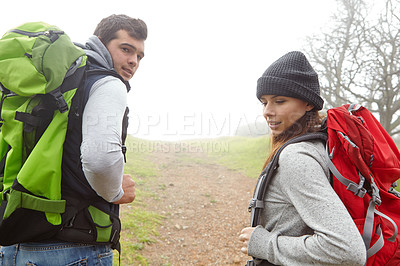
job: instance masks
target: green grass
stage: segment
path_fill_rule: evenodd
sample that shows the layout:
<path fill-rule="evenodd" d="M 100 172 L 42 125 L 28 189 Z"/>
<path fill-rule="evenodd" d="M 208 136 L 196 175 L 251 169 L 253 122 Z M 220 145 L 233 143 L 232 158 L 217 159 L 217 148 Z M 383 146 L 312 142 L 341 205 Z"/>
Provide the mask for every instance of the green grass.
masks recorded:
<path fill-rule="evenodd" d="M 131 207 L 133 208 L 126 209 L 121 213 L 122 229 L 121 238 L 120 240 L 122 248 L 121 259 L 121 265 L 148 265 L 147 259 L 141 255 L 140 251 L 144 248 L 145 244 L 150 244 L 155 242 L 154 236 L 158 236 L 157 228 L 161 224 L 162 218 L 161 216 L 155 213 L 146 211 L 138 207 Z M 117 256 L 114 256 L 114 262 L 117 266 Z"/>
<path fill-rule="evenodd" d="M 255 138 L 251 137 L 243 137 L 238 136 L 234 137 L 225 137 L 212 140 L 202 140 L 207 143 L 208 148 L 206 150 L 207 154 L 216 161 L 216 163 L 226 166 L 230 169 L 239 171 L 247 176 L 255 178 L 259 176 L 267 156 L 268 151 L 267 138 L 263 136 Z"/>
<path fill-rule="evenodd" d="M 155 164 L 151 161 L 150 154 L 151 150 L 148 149 L 151 142 L 144 140 L 134 138 L 129 136 L 127 140 L 128 153 L 127 154 L 127 162 L 123 171 L 127 174 L 131 174 L 136 184 L 136 197 L 134 202 L 130 204 L 122 206 L 120 216 L 122 225 L 121 238 L 120 240 L 121 244 L 121 265 L 148 265 L 147 259 L 141 255 L 140 251 L 144 248 L 145 244 L 150 244 L 155 242 L 154 237 L 158 235 L 157 229 L 162 221 L 163 217 L 159 214 L 147 211 L 144 203 L 144 199 L 150 197 L 156 197 L 155 193 L 147 187 L 148 181 L 157 176 L 159 170 Z M 114 251 L 114 265 L 119 265 L 119 255 L 117 251 Z"/>
<path fill-rule="evenodd" d="M 153 177 L 157 175 L 158 171 L 154 164 L 148 158 L 151 152 L 151 141 L 144 140 L 135 138 L 129 136 L 127 140 L 126 144 L 128 151 L 126 156 L 127 162 L 125 166 L 124 171 L 126 173 L 145 178 L 148 177 Z"/>

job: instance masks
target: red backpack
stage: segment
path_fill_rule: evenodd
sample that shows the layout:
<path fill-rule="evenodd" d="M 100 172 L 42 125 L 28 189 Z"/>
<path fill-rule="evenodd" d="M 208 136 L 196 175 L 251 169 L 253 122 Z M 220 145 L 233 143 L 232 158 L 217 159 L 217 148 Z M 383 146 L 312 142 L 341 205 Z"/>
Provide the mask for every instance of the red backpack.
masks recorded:
<path fill-rule="evenodd" d="M 400 153 L 393 140 L 376 119 L 367 109 L 359 105 L 348 104 L 343 106 L 329 109 L 327 113 L 326 128 L 328 134 L 320 132 L 302 135 L 286 142 L 277 152 L 269 164 L 260 175 L 249 208 L 252 213 L 251 218 L 251 226 L 257 226 L 259 222 L 259 216 L 263 207 L 263 202 L 267 187 L 276 170 L 279 156 L 284 147 L 292 143 L 315 139 L 321 139 L 327 142 L 327 150 L 330 161 L 328 165 L 332 175 L 332 186 L 343 202 L 352 217 L 362 236 L 366 246 L 368 259 L 366 265 L 400 265 L 400 236 L 397 231 L 400 226 L 400 193 L 393 189 L 400 176 Z M 246 265 L 260 265 L 259 259 L 251 261 Z"/>
<path fill-rule="evenodd" d="M 400 225 L 400 202 L 399 193 L 392 188 L 400 176 L 400 153 L 393 140 L 376 119 L 367 109 L 359 105 L 348 105 L 328 110 L 327 124 L 329 155 L 332 162 L 329 167 L 333 175 L 333 187 L 343 202 L 361 233 L 367 249 L 368 260 L 366 265 L 400 265 L 400 255 L 399 238 L 397 229 Z"/>

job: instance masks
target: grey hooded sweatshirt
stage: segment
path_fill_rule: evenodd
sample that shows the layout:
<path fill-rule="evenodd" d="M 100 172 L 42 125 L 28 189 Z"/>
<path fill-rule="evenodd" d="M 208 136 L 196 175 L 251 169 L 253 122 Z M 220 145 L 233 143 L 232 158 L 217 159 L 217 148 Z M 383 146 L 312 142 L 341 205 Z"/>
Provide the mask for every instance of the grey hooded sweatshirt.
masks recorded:
<path fill-rule="evenodd" d="M 250 238 L 248 248 L 248 254 L 257 258 L 264 259 L 276 265 L 364 265 L 366 261 L 366 250 L 361 236 L 345 207 L 329 183 L 329 170 L 327 166 L 327 159 L 324 145 L 318 141 L 309 141 L 288 145 L 282 152 L 279 159 L 279 165 L 276 174 L 270 183 L 265 197 L 264 208 L 260 217 L 262 226 L 256 227 Z"/>
<path fill-rule="evenodd" d="M 82 130 L 81 159 L 83 171 L 89 183 L 96 193 L 107 201 L 112 202 L 119 200 L 123 196 L 122 183 L 124 161 L 122 151 L 122 142 L 121 138 L 122 132 L 122 121 L 127 103 L 127 92 L 126 87 L 118 78 L 111 76 L 107 76 L 96 81 L 91 88 L 88 100 L 83 113 L 82 122 Z M 91 36 L 83 48 L 87 55 L 95 59 L 100 66 L 109 69 L 113 69 L 113 64 L 111 55 L 101 41 L 95 36 Z"/>

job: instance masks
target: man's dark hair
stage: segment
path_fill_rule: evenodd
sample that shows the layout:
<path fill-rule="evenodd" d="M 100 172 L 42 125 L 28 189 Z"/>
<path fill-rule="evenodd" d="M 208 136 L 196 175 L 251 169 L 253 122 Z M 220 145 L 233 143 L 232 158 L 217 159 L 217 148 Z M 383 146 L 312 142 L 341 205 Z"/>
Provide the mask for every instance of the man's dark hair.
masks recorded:
<path fill-rule="evenodd" d="M 114 14 L 110 16 L 102 19 L 95 29 L 94 34 L 100 38 L 104 45 L 106 45 L 113 39 L 117 38 L 116 31 L 123 30 L 127 31 L 130 36 L 136 39 L 141 40 L 146 40 L 147 36 L 147 27 L 144 21 L 139 19 L 135 19 L 123 14 L 117 15 Z"/>

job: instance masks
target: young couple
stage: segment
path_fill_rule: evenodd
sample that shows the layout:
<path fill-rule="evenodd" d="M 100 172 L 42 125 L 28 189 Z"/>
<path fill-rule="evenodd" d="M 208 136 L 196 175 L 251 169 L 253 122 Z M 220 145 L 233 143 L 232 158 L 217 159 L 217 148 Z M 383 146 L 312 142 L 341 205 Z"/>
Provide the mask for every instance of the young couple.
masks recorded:
<path fill-rule="evenodd" d="M 244 228 L 239 237 L 243 244 L 242 252 L 275 264 L 292 265 L 364 265 L 366 256 L 365 248 L 360 235 L 346 209 L 329 184 L 329 171 L 324 157 L 325 147 L 320 141 L 307 141 L 287 146 L 282 153 L 279 160 L 279 169 L 269 188 L 265 201 L 265 207 L 261 217 L 261 226 Z M 90 195 L 80 195 L 77 200 L 83 197 L 103 200 L 118 214 L 118 209 L 111 206 L 132 202 L 135 197 L 135 184 L 130 175 L 123 175 L 124 158 L 121 152 L 122 147 L 121 132 L 126 104 L 126 86 L 120 79 L 113 76 L 99 76 L 85 85 L 90 92 L 83 114 L 82 121 L 76 131 L 81 132 L 81 139 L 73 134 L 67 137 L 73 150 L 70 154 L 72 162 L 80 162 L 81 167 L 77 169 L 63 169 L 63 175 L 69 180 L 71 187 L 76 187 L 75 182 L 83 182 L 85 189 Z M 266 164 L 270 161 L 277 149 L 290 139 L 298 135 L 319 130 L 321 126 L 321 119 L 318 112 L 323 106 L 317 75 L 303 54 L 299 52 L 290 52 L 279 59 L 269 67 L 258 81 L 257 96 L 263 105 L 264 115 L 272 133 L 272 152 Z M 116 71 L 124 81 L 130 81 L 144 56 L 144 42 L 147 37 L 147 26 L 142 20 L 131 18 L 125 15 L 112 15 L 102 20 L 84 47 L 85 51 L 92 63 L 92 67 Z M 80 243 L 66 237 L 62 237 L 40 242 L 24 243 L 2 247 L 0 251 L 0 265 L 112 265 L 112 251 L 109 244 L 101 245 L 92 245 Z M 89 121 L 94 117 L 115 118 L 105 126 L 100 123 L 94 125 Z M 103 147 L 113 147 L 105 151 L 93 153 L 90 148 L 95 143 L 104 143 Z"/>

